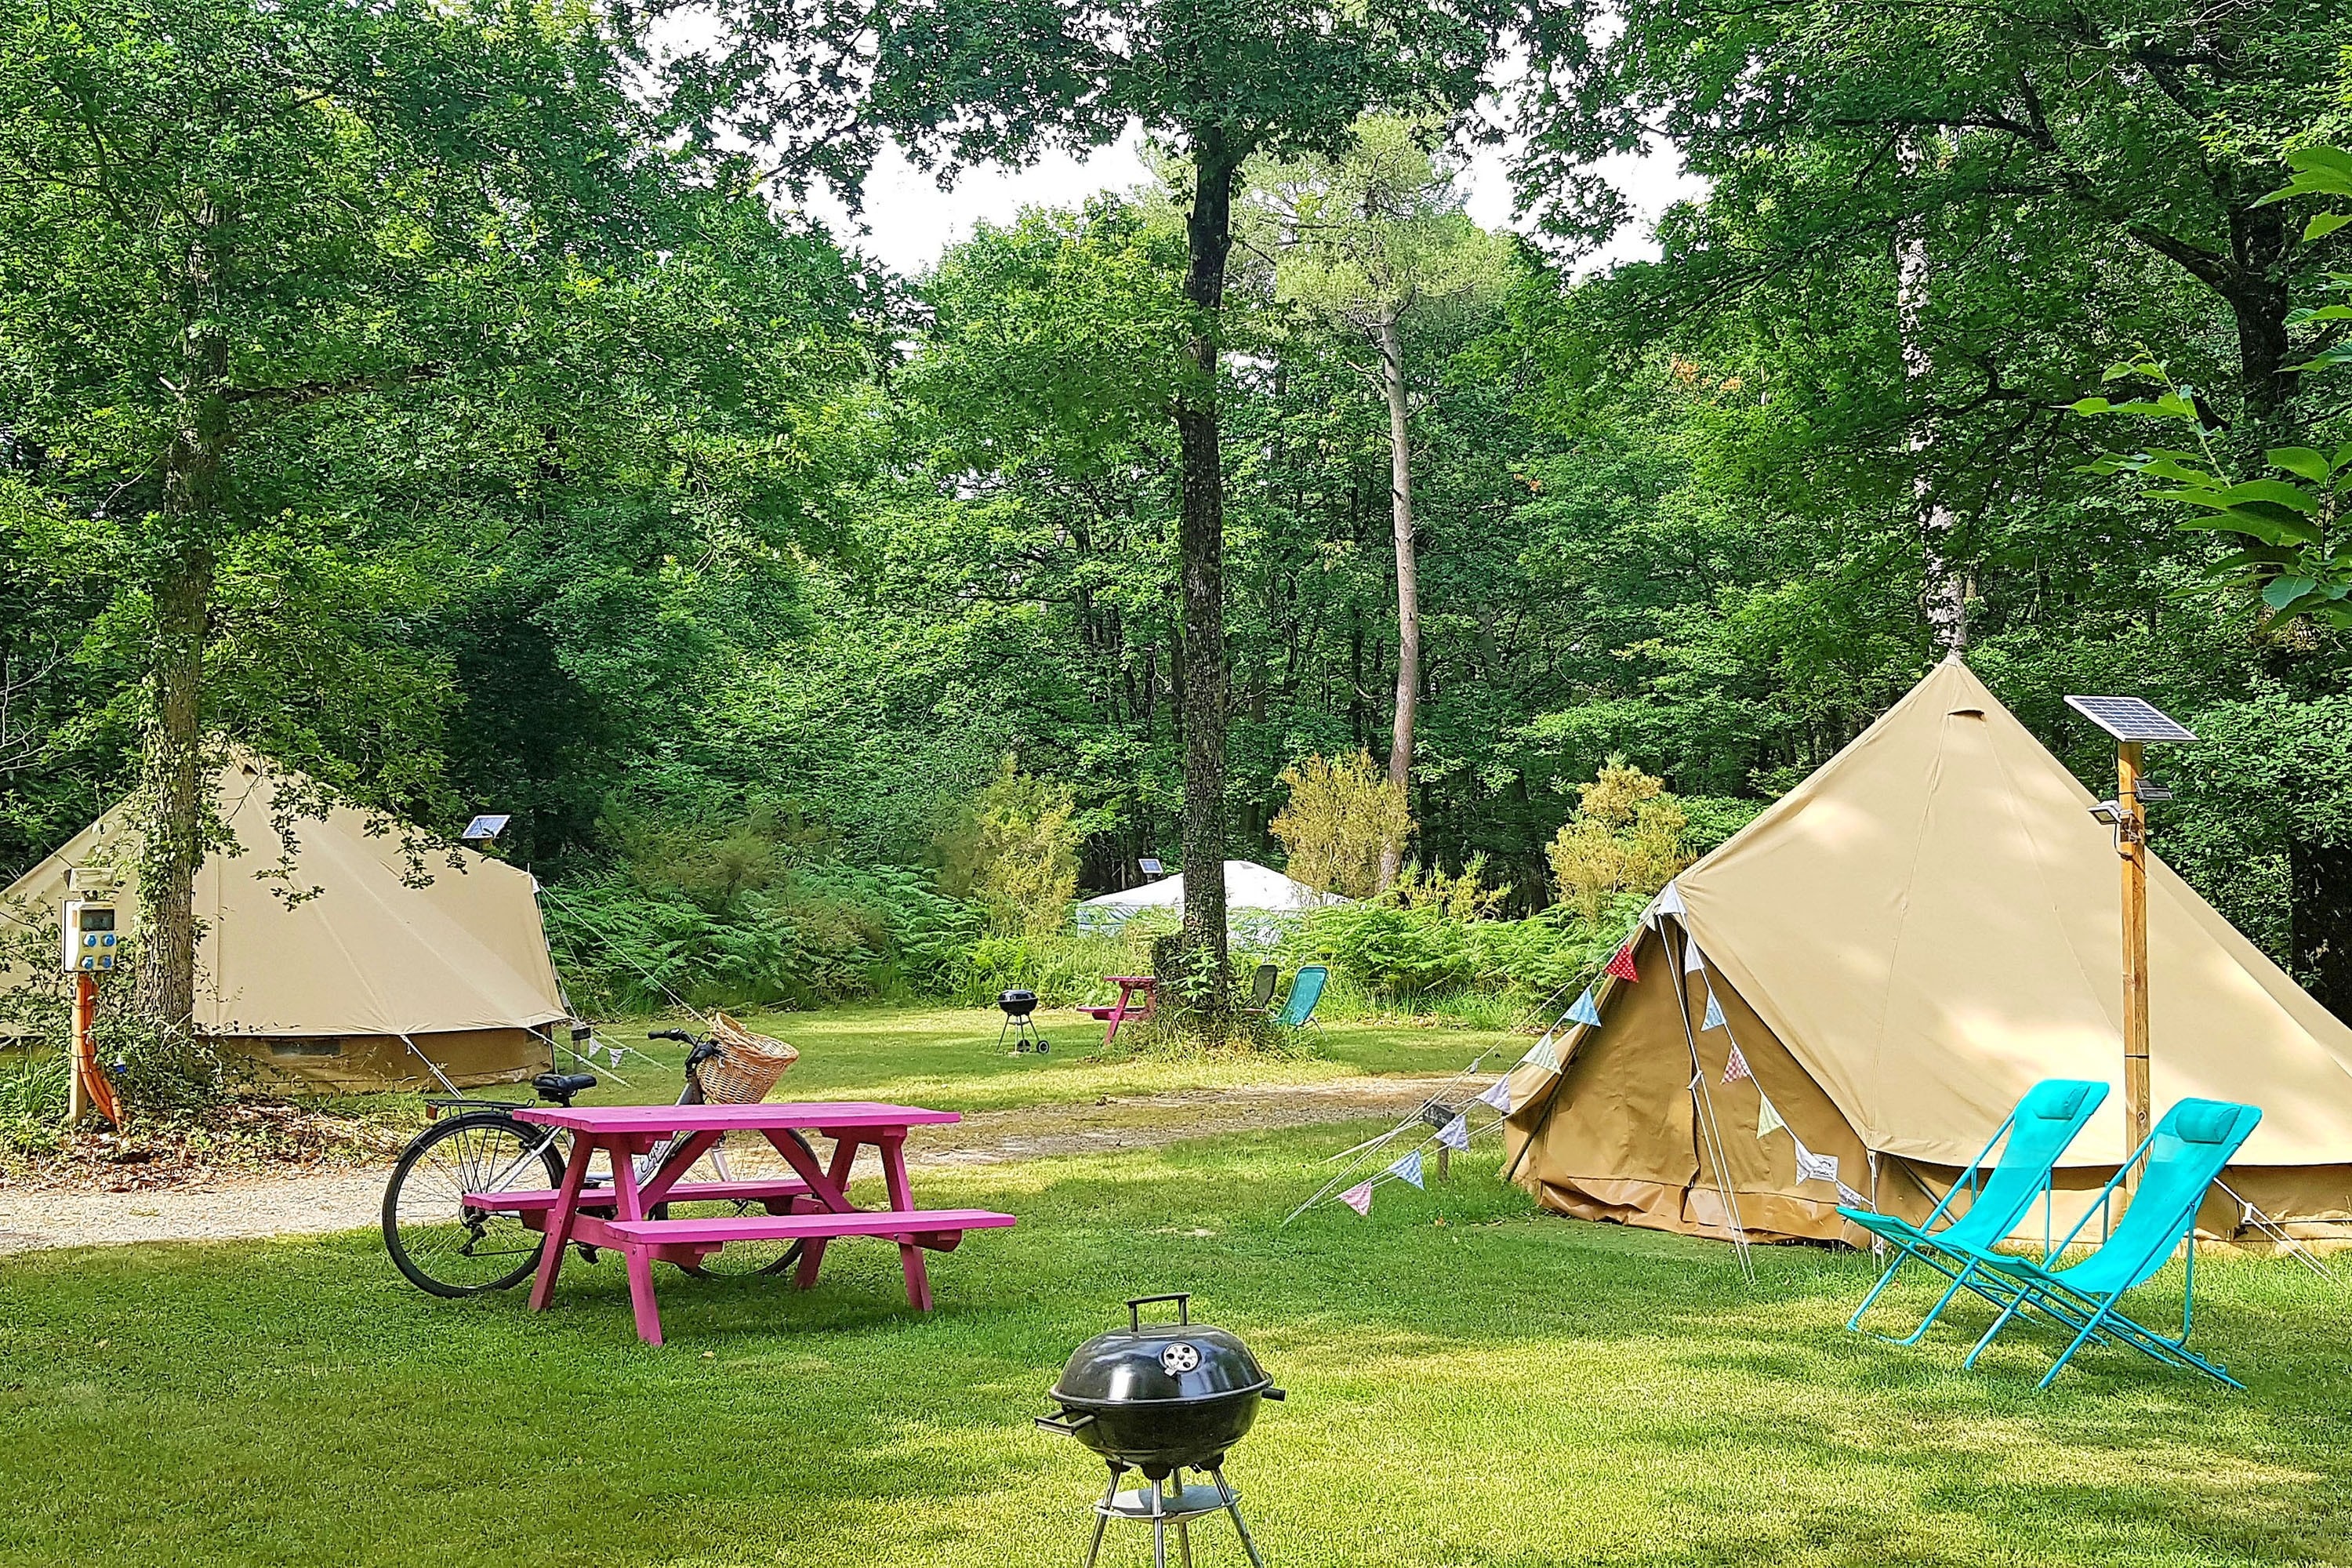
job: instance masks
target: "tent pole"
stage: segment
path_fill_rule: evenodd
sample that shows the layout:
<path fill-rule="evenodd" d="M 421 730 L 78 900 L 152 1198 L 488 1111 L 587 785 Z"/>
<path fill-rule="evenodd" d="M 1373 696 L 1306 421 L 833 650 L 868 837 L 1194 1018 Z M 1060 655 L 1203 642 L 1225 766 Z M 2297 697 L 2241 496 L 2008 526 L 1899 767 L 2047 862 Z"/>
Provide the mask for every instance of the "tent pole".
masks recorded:
<path fill-rule="evenodd" d="M 2142 742 L 2126 741 L 2117 744 L 2118 802 L 2122 814 L 2116 835 L 2120 860 L 2124 997 L 2124 1086 L 2126 1092 L 2126 1160 L 2145 1142 L 2150 1125 L 2147 913 L 2146 869 L 2146 815 L 2140 797 L 2143 753 Z M 2136 1179 L 2126 1174 L 2126 1190 L 2136 1185 Z"/>
<path fill-rule="evenodd" d="M 1685 1030 L 1693 1072 L 1691 1086 L 1695 1114 L 1709 1162 L 1714 1165 L 1718 1192 L 1723 1200 L 1738 1265 L 1744 1278 L 1752 1283 L 1755 1278 L 1748 1241 L 1738 1211 L 1725 1151 L 1699 1052 L 1691 1016 L 1685 964 L 1692 942 L 1686 928 L 1677 920 L 1675 929 L 1681 935 L 1682 948 L 1679 952 L 1665 933 L 1665 921 L 1661 920 L 1658 926 L 1662 948 L 1675 975 L 1678 1012 Z"/>

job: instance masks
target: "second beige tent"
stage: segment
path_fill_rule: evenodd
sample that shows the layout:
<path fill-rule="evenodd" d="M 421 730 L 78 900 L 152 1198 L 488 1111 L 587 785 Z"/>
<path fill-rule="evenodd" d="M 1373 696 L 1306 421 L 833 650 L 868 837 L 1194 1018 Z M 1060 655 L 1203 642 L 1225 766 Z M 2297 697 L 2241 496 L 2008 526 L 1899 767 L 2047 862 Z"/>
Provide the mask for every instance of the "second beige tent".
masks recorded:
<path fill-rule="evenodd" d="M 1548 1206 L 1573 1215 L 1717 1237 L 1790 1239 L 1867 1239 L 1836 1215 L 1841 1202 L 1923 1219 L 2028 1087 L 2048 1077 L 2105 1080 L 2114 1091 L 2061 1163 L 2062 1186 L 2095 1190 L 2119 1163 L 2122 1149 L 2119 871 L 2110 830 L 2088 815 L 2093 797 L 1957 658 L 1945 662 L 1860 737 L 1733 838 L 1680 875 L 1651 909 L 1631 951 L 1637 980 L 1605 979 L 1592 995 L 1601 1023 L 1567 1026 L 1514 1070 L 1506 1168 Z M 2352 1233 L 2352 1034 L 2153 856 L 2149 865 L 2154 1113 L 2187 1095 L 2261 1106 L 2263 1122 L 2224 1177 L 2243 1203 L 2217 1193 L 2200 1221 L 2214 1235 L 2245 1232 L 2252 1207 L 2309 1237 Z"/>
<path fill-rule="evenodd" d="M 549 953 L 530 873 L 466 849 L 434 848 L 413 859 L 396 827 L 344 805 L 310 816 L 312 791 L 250 757 L 233 762 L 215 775 L 215 805 L 236 847 L 208 855 L 195 879 L 195 912 L 201 924 L 195 1026 L 249 1060 L 261 1077 L 348 1089 L 435 1086 L 440 1076 L 461 1087 L 520 1079 L 552 1065 L 551 1028 L 571 1017 Z M 0 894 L 0 910 L 17 921 L 55 922 L 72 866 L 112 867 L 127 877 L 121 901 L 136 908 L 135 845 L 126 809 L 116 806 Z M 52 974 L 0 975 L 0 988 L 56 983 Z"/>

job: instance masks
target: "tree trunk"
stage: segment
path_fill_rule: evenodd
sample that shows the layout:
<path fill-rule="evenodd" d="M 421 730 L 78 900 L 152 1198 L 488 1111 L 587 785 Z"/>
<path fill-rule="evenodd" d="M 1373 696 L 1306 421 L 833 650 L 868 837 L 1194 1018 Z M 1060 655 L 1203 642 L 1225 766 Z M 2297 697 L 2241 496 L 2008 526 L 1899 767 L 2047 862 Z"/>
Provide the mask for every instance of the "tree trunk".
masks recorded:
<path fill-rule="evenodd" d="M 1188 265 L 1183 291 L 1194 312 L 1190 346 L 1193 383 L 1176 402 L 1181 498 L 1179 535 L 1184 641 L 1183 736 L 1184 807 L 1182 847 L 1185 948 L 1197 958 L 1205 953 L 1205 991 L 1191 999 L 1202 1011 L 1204 1032 L 1213 1040 L 1223 1037 L 1231 980 L 1223 862 L 1226 848 L 1225 758 L 1227 678 L 1222 605 L 1223 501 L 1218 396 L 1222 302 L 1231 240 L 1231 202 L 1240 155 L 1213 126 L 1192 136 L 1196 184 L 1187 224 Z"/>
<path fill-rule="evenodd" d="M 205 853 L 204 760 L 202 754 L 203 663 L 213 563 L 209 552 L 200 547 L 186 550 L 165 569 L 153 591 L 152 711 L 146 738 L 142 780 L 148 813 L 141 866 L 142 923 L 138 993 L 141 1009 L 152 1024 L 173 1030 L 185 1026 L 194 1014 L 198 933 L 194 909 L 194 880 Z"/>
<path fill-rule="evenodd" d="M 1379 342 L 1389 416 L 1391 458 L 1391 505 L 1398 607 L 1399 653 L 1388 777 L 1400 793 L 1409 788 L 1421 668 L 1415 527 L 1412 490 L 1410 442 L 1403 346 L 1394 313 L 1384 313 L 1379 324 Z M 1393 837 L 1383 843 L 1377 881 L 1378 891 L 1392 886 L 1402 868 L 1402 837 Z"/>
<path fill-rule="evenodd" d="M 1962 653 L 1968 646 L 1966 576 L 1950 557 L 1958 518 L 1935 492 L 1926 458 L 1935 441 L 1932 427 L 1924 416 L 1913 427 L 1907 443 L 1915 459 L 1914 504 L 1921 540 L 1923 605 L 1927 628 L 1939 656 Z M 1932 370 L 1932 360 L 1923 340 L 1921 322 L 1928 294 L 1929 262 L 1924 218 L 1915 216 L 1899 225 L 1897 245 L 1897 321 L 1903 371 L 1907 385 L 1923 386 Z M 1916 139 L 1906 138 L 1901 160 L 1906 174 L 1916 171 L 1921 157 Z"/>
<path fill-rule="evenodd" d="M 204 662 L 222 469 L 230 432 L 225 395 L 228 343 L 220 324 L 221 266 L 212 240 L 220 215 L 207 205 L 182 266 L 181 384 L 177 425 L 164 460 L 163 558 L 152 584 L 152 644 L 149 659 L 152 699 L 142 770 L 146 820 L 140 868 L 142 924 L 137 991 L 141 1011 L 152 1025 L 173 1031 L 187 1027 L 194 1012 L 197 931 L 193 887 L 208 839 L 203 786 Z"/>

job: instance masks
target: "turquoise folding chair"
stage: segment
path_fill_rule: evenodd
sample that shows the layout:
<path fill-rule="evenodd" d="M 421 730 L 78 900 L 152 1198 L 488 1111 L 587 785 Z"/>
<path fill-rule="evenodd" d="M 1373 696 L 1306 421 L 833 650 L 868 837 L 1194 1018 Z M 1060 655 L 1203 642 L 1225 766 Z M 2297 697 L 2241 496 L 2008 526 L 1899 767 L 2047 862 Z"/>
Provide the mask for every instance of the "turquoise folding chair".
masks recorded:
<path fill-rule="evenodd" d="M 1303 966 L 1297 973 L 1277 1021 L 1285 1026 L 1300 1028 L 1312 1021 L 1314 1013 L 1328 983 L 1328 967 L 1320 965 Z"/>
<path fill-rule="evenodd" d="M 2007 1301 L 1972 1284 L 1976 1250 L 1989 1250 L 2009 1236 L 2038 1198 L 2044 1201 L 2046 1251 L 2053 1165 L 2106 1097 L 2109 1085 L 2095 1080 L 2045 1080 L 2029 1090 L 1923 1224 L 1916 1226 L 1894 1215 L 1843 1206 L 1839 1214 L 1897 1248 L 1895 1257 L 1851 1318 L 1847 1326 L 1853 1331 L 1906 1262 L 1916 1260 L 1945 1274 L 1951 1283 L 1921 1323 L 1905 1337 L 1876 1336 L 1902 1345 L 1914 1343 L 1926 1334 L 1958 1292 L 1966 1287 L 2000 1307 Z M 1948 1215 L 1954 1200 L 1963 1190 L 1972 1194 L 1972 1203 L 1955 1219 Z M 2002 1147 L 1999 1164 L 1983 1175 L 1995 1146 Z"/>
<path fill-rule="evenodd" d="M 2079 1349 L 2093 1339 L 2127 1344 L 2162 1363 L 2203 1373 L 2233 1388 L 2243 1387 L 2223 1369 L 2186 1349 L 2193 1311 L 2196 1216 L 2211 1184 L 2262 1119 L 2259 1108 L 2193 1098 L 2176 1104 L 2059 1246 L 2062 1252 L 2095 1214 L 2105 1212 L 2111 1197 L 2135 1165 L 2145 1166 L 2122 1217 L 2097 1249 L 2078 1263 L 2053 1269 L 2021 1258 L 1973 1250 L 1979 1279 L 2011 1299 L 1963 1363 L 1971 1368 L 2006 1324 L 2029 1307 L 2074 1332 L 2073 1339 L 2036 1386 L 2046 1389 Z M 2116 1303 L 2124 1293 L 2158 1272 L 2185 1238 L 2188 1247 L 2182 1324 L 2178 1339 L 2159 1335 L 2121 1312 Z"/>

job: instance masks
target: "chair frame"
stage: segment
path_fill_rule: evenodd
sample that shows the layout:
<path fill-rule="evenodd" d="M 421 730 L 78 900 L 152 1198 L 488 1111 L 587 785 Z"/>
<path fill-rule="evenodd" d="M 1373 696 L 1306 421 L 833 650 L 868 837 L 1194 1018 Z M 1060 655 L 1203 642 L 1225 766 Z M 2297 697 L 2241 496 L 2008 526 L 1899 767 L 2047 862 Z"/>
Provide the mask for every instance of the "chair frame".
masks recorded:
<path fill-rule="evenodd" d="M 2047 1268 L 2048 1256 L 2041 1265 L 2024 1258 L 1978 1252 L 1975 1260 L 1989 1266 L 1981 1279 L 1996 1289 L 2011 1293 L 2002 1311 L 1962 1362 L 1971 1369 L 2004 1327 L 2029 1307 L 2074 1332 L 2072 1340 L 2035 1386 L 2046 1390 L 2079 1350 L 2092 1342 L 2126 1343 L 2159 1363 L 2203 1373 L 2242 1392 L 2245 1386 L 2221 1366 L 2189 1350 L 2185 1344 L 2193 1324 L 2196 1212 L 2213 1185 L 2209 1179 L 2181 1218 L 2184 1235 L 2166 1249 L 2165 1259 L 2187 1241 L 2181 1332 L 2170 1339 L 2141 1325 L 2117 1310 L 2119 1299 L 2162 1267 L 2112 1291 L 2095 1294 L 2074 1288 Z M 2137 1146 L 2056 1248 L 2062 1254 L 2095 1215 L 2106 1220 L 2115 1193 L 2145 1160 L 2169 1120 L 2169 1115 Z M 2232 1155 L 2253 1129 L 2250 1122 L 2230 1151 Z"/>
<path fill-rule="evenodd" d="M 1999 1168 L 1991 1153 L 2012 1132 L 2034 1090 L 2029 1090 L 1994 1131 L 1978 1155 L 1918 1226 L 1896 1220 L 1900 1232 L 1888 1226 L 1889 1216 L 1841 1207 L 1841 1215 L 1897 1248 L 1897 1254 L 1847 1321 L 1847 1328 L 1899 1345 L 1916 1344 L 1928 1332 L 1963 1288 L 1999 1309 L 2008 1302 L 1974 1282 L 1979 1261 L 1960 1245 L 1938 1239 L 1945 1234 L 1933 1228 L 1947 1216 L 1954 1199 L 1964 1190 L 1974 1199 L 1980 1195 L 1987 1171 Z M 1860 1329 L 1863 1319 L 1906 1262 L 1916 1260 L 1936 1269 L 1951 1281 L 1939 1299 L 1912 1332 L 1899 1337 Z M 2108 1085 L 2095 1080 L 2081 1080 L 2095 1089 L 2081 1107 L 2066 1145 L 2061 1145 L 2042 1174 L 2039 1190 L 2044 1215 L 2043 1256 L 2052 1256 L 2054 1223 L 2054 1163 L 2106 1098 Z"/>

